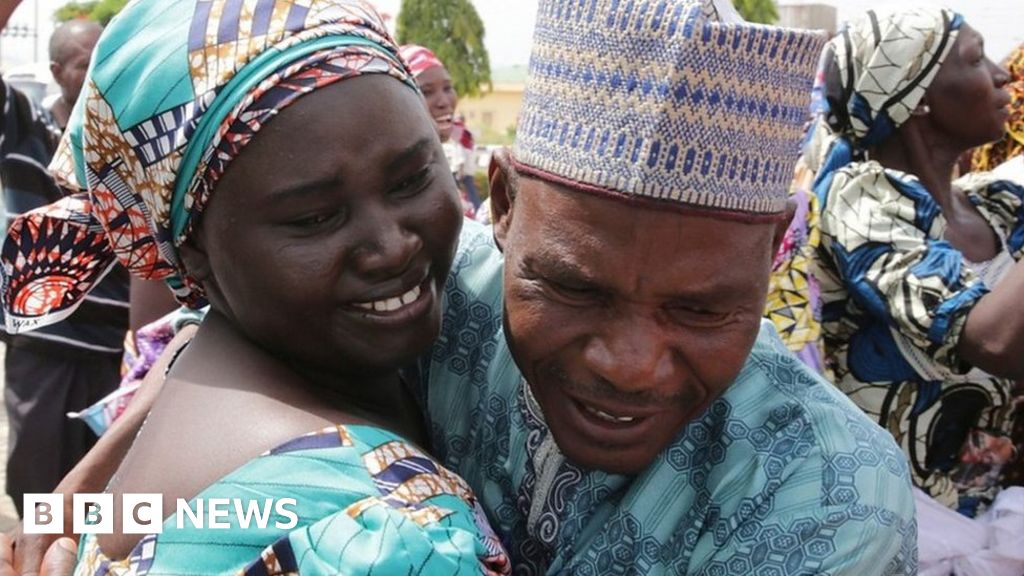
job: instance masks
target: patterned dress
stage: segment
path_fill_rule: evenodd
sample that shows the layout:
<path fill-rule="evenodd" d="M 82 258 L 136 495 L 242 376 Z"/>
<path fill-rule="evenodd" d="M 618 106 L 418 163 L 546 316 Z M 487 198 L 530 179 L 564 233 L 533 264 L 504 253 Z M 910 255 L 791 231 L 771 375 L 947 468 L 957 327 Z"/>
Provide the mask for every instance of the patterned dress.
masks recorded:
<path fill-rule="evenodd" d="M 820 318 L 820 290 L 816 279 L 811 272 L 813 256 L 820 242 L 818 199 L 810 189 L 814 174 L 802 158 L 798 162 L 790 198 L 796 205 L 796 211 L 774 259 L 766 305 L 765 317 L 771 320 L 787 348 L 812 369 L 828 376 L 824 368 Z"/>
<path fill-rule="evenodd" d="M 1021 438 L 1010 437 L 1024 399 L 1011 382 L 970 367 L 959 358 L 956 348 L 972 306 L 990 290 L 985 280 L 944 238 L 946 222 L 937 203 L 914 176 L 882 168 L 877 162 L 854 163 L 837 172 L 823 205 L 821 246 L 818 261 L 823 301 L 823 328 L 829 366 L 836 374 L 838 386 L 874 420 L 889 430 L 909 457 L 915 483 L 938 501 L 973 517 L 996 495 L 1002 481 L 1002 468 L 1020 448 Z M 1011 265 L 1024 255 L 1024 187 L 986 175 L 970 175 L 953 183 L 965 192 L 1003 244 L 1003 251 L 993 264 Z"/>
<path fill-rule="evenodd" d="M 162 533 L 144 537 L 125 560 L 113 561 L 102 553 L 94 537 L 84 536 L 75 575 L 84 576 L 132 576 L 177 574 L 308 575 L 428 574 L 433 575 L 478 574 L 494 575 L 511 574 L 509 562 L 497 538 L 493 535 L 473 494 L 464 481 L 397 436 L 378 428 L 356 425 L 338 426 L 293 440 L 253 460 L 204 490 L 197 499 L 234 498 L 251 493 L 257 506 L 267 499 L 294 498 L 298 525 L 284 531 L 274 525 L 289 523 L 289 517 L 271 513 L 265 528 L 241 527 L 233 514 L 220 521 L 231 522 L 231 529 L 197 529 L 186 517 L 179 529 L 173 514 L 164 523 Z"/>
<path fill-rule="evenodd" d="M 563 457 L 512 358 L 502 329 L 502 260 L 485 228 L 467 221 L 446 293 L 442 334 L 429 361 L 424 361 L 424 392 L 436 455 L 476 488 L 476 492 L 512 558 L 516 574 L 845 574 L 910 574 L 916 571 L 916 533 L 910 483 L 905 459 L 891 438 L 833 387 L 819 378 L 787 351 L 767 321 L 737 381 L 701 416 L 690 423 L 644 473 L 632 477 L 581 469 Z"/>

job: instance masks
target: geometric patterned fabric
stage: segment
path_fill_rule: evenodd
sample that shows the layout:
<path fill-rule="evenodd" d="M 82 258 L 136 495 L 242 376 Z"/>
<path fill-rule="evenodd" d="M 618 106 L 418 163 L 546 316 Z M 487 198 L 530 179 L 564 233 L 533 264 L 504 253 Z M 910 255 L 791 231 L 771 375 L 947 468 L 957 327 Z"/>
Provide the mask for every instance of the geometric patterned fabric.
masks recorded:
<path fill-rule="evenodd" d="M 956 351 L 970 311 L 992 288 L 944 237 L 948 224 L 937 202 L 916 177 L 869 162 L 856 162 L 836 171 L 821 210 L 821 244 L 815 260 L 823 300 L 822 323 L 828 366 L 834 371 L 838 387 L 897 440 L 908 457 L 915 484 L 943 504 L 972 517 L 982 512 L 998 493 L 1015 451 L 1024 450 L 1024 436 L 1013 437 L 1014 424 L 1024 417 L 1024 397 L 1011 380 L 991 375 L 963 363 Z M 1024 184 L 1001 180 L 989 173 L 971 174 L 954 182 L 986 221 L 1012 262 L 1024 258 Z"/>
<path fill-rule="evenodd" d="M 744 23 L 723 1 L 669 0 L 654 2 L 540 0 L 527 84 L 513 154 L 523 172 L 589 192 L 653 200 L 670 209 L 696 209 L 745 220 L 770 218 L 782 213 L 798 150 L 812 76 L 825 38 L 819 32 L 778 28 Z"/>
<path fill-rule="evenodd" d="M 818 199 L 810 188 L 814 175 L 800 159 L 797 165 L 793 189 L 790 196 L 796 205 L 796 211 L 775 257 L 769 283 L 765 317 L 772 322 L 788 349 L 809 366 L 820 373 L 824 373 L 820 318 L 820 292 L 817 281 L 811 272 L 814 253 L 820 242 Z"/>
<path fill-rule="evenodd" d="M 512 358 L 502 326 L 503 262 L 488 230 L 467 221 L 445 293 L 442 335 L 422 365 L 425 401 L 436 457 L 471 484 L 508 552 L 517 574 L 724 574 L 916 574 L 916 528 L 906 460 L 890 436 L 871 421 L 841 393 L 789 354 L 767 321 L 738 379 L 701 415 L 690 422 L 642 474 L 626 477 L 578 468 L 560 453 L 538 407 Z"/>
<path fill-rule="evenodd" d="M 825 62 L 827 83 L 826 92 L 830 110 L 827 119 L 834 132 L 849 139 L 857 150 L 865 150 L 886 139 L 911 116 L 956 40 L 963 21 L 961 16 L 949 10 L 937 8 L 920 8 L 894 11 L 868 11 L 847 25 L 825 48 L 829 56 Z"/>
<path fill-rule="evenodd" d="M 147 574 L 231 574 L 261 576 L 288 574 L 425 574 L 434 575 L 481 574 L 496 576 L 511 574 L 508 559 L 467 484 L 413 446 L 383 429 L 359 425 L 339 425 L 294 439 L 250 461 L 202 491 L 189 505 L 194 512 L 199 504 L 215 498 L 243 498 L 243 510 L 267 509 L 266 501 L 290 498 L 295 502 L 287 508 L 298 519 L 292 528 L 278 528 L 292 520 L 275 509 L 266 514 L 266 528 L 259 528 L 252 516 L 243 524 L 234 513 L 220 518 L 229 528 L 215 530 L 198 528 L 184 515 L 182 528 L 169 510 L 161 533 L 143 537 L 125 560 L 112 561 L 103 554 L 93 535 L 84 536 L 76 574 L 83 576 L 143 576 Z"/>
<path fill-rule="evenodd" d="M 378 14 L 361 0 L 185 0 L 181 1 L 135 0 L 111 22 L 97 44 L 85 85 L 50 169 L 72 196 L 14 221 L 0 255 L 4 270 L 3 298 L 9 332 L 18 332 L 58 321 L 71 313 L 116 260 L 141 278 L 165 279 L 179 300 L 190 307 L 203 304 L 202 289 L 183 268 L 176 252 L 204 207 L 221 174 L 264 123 L 301 96 L 328 84 L 367 73 L 389 74 L 417 90 Z"/>

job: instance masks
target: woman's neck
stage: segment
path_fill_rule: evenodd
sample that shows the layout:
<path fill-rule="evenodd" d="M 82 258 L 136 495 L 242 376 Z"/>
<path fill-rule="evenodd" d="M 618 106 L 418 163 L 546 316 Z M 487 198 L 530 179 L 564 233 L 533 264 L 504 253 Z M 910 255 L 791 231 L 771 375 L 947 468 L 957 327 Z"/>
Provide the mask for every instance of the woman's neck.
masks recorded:
<path fill-rule="evenodd" d="M 879 162 L 883 167 L 904 172 L 916 176 L 925 188 L 943 209 L 950 209 L 953 203 L 952 178 L 956 164 L 963 150 L 950 145 L 948 139 L 939 137 L 916 119 L 911 119 L 894 134 L 870 151 L 871 158 Z"/>
<path fill-rule="evenodd" d="M 318 369 L 281 356 L 246 337 L 231 319 L 216 310 L 210 310 L 194 340 L 194 346 L 206 345 L 230 352 L 230 357 L 247 359 L 245 372 L 253 372 L 244 377 L 250 386 L 264 385 L 270 388 L 269 392 L 294 405 L 327 408 L 386 428 L 417 441 L 421 439 L 419 435 L 421 414 L 407 387 L 402 383 L 398 369 L 386 372 L 346 373 Z M 257 374 L 273 374 L 271 378 L 257 378 Z"/>

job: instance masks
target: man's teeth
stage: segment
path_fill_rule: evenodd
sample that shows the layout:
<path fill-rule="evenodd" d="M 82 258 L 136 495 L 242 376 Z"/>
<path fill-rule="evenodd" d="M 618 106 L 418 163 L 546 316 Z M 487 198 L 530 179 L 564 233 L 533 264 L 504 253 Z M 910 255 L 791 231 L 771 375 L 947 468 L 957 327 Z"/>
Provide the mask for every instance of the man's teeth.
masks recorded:
<path fill-rule="evenodd" d="M 371 302 L 359 303 L 354 303 L 355 306 L 366 310 L 371 310 L 377 312 L 392 312 L 412 303 L 418 299 L 421 293 L 421 287 L 418 285 L 404 294 L 396 297 Z"/>
<path fill-rule="evenodd" d="M 636 417 L 620 416 L 615 416 L 587 405 L 583 404 L 584 409 L 589 413 L 602 420 L 613 423 L 630 423 L 636 420 Z"/>

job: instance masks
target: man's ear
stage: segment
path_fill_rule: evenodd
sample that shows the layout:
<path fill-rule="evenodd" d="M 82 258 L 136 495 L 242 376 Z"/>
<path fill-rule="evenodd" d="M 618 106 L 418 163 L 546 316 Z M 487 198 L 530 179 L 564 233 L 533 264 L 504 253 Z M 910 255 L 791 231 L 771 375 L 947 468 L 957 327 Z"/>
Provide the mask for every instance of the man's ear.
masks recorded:
<path fill-rule="evenodd" d="M 55 82 L 59 85 L 61 84 L 62 80 L 61 76 L 62 72 L 62 66 L 58 62 L 54 61 L 49 61 L 49 70 Z"/>
<path fill-rule="evenodd" d="M 786 203 L 785 212 L 784 217 L 775 224 L 775 228 L 773 233 L 772 246 L 772 258 L 774 259 L 785 237 L 787 231 L 795 215 L 797 208 L 797 203 L 793 198 L 789 198 Z"/>
<path fill-rule="evenodd" d="M 489 170 L 490 200 L 494 239 L 499 249 L 503 251 L 512 220 L 515 196 L 517 191 L 518 177 L 513 166 L 510 152 L 506 147 L 495 151 L 492 155 Z"/>

